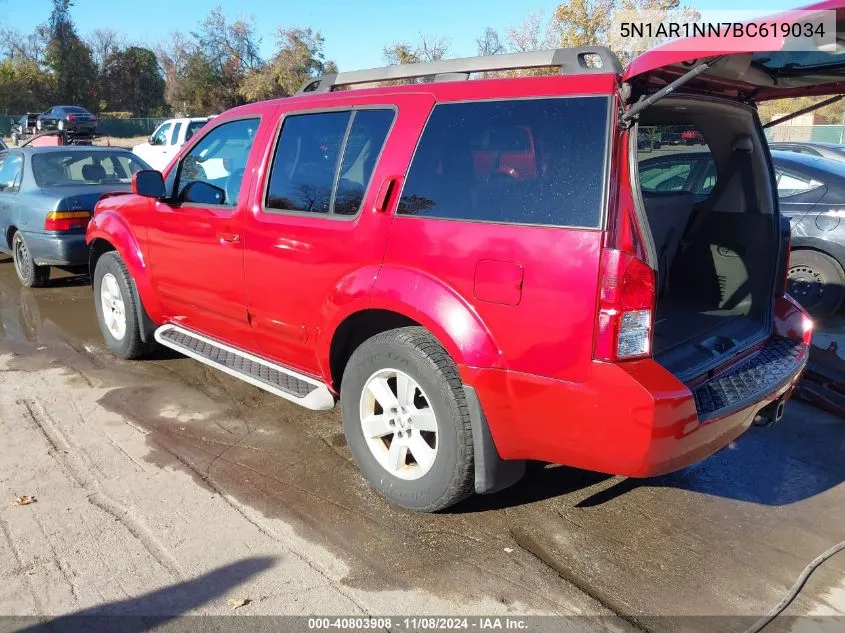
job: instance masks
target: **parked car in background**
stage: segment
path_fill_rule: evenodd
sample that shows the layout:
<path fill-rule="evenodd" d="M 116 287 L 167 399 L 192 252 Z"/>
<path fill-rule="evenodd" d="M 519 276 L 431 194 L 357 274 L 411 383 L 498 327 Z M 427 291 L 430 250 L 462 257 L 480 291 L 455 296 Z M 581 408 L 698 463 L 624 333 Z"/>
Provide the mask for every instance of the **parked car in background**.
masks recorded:
<path fill-rule="evenodd" d="M 37 123 L 38 113 L 27 113 L 20 118 L 11 128 L 11 138 L 13 146 L 18 146 L 21 141 L 25 140 L 37 132 Z"/>
<path fill-rule="evenodd" d="M 185 144 L 208 122 L 209 118 L 178 118 L 165 121 L 154 131 L 147 142 L 134 147 L 132 151 L 155 169 L 162 171 Z"/>
<path fill-rule="evenodd" d="M 783 216 L 789 218 L 791 227 L 791 252 L 788 273 L 788 291 L 817 319 L 827 318 L 840 309 L 845 299 L 845 186 L 845 162 L 808 154 L 775 150 L 771 152 L 774 166 L 780 210 Z M 640 163 L 640 182 L 643 190 L 650 193 L 690 192 L 697 203 L 703 202 L 713 189 L 716 182 L 715 164 L 709 150 L 700 150 L 644 159 Z"/>
<path fill-rule="evenodd" d="M 130 190 L 133 173 L 150 167 L 128 150 L 95 146 L 15 147 L 0 155 L 0 251 L 12 255 L 17 274 L 22 284 L 29 287 L 43 286 L 49 279 L 51 266 L 69 267 L 86 265 L 88 261 L 88 248 L 85 242 L 85 230 L 95 205 L 103 194 Z"/>
<path fill-rule="evenodd" d="M 631 476 L 650 476 L 686 467 L 729 444 L 754 422 L 776 422 L 808 358 L 813 321 L 785 292 L 789 231 L 780 217 L 759 118 L 747 95 L 774 97 L 771 74 L 786 63 L 776 50 L 755 61 L 761 72 L 741 73 L 751 54 L 701 53 L 701 47 L 650 51 L 624 71 L 611 50 L 591 47 L 413 64 L 313 78 L 293 97 L 234 108 L 207 124 L 161 173 L 136 173 L 132 195 L 102 199 L 88 228 L 97 319 L 107 346 L 121 358 L 141 357 L 158 343 L 307 408 L 329 409 L 339 397 L 347 445 L 365 478 L 393 503 L 428 512 L 455 504 L 472 492 L 496 491 L 517 481 L 530 459 Z M 710 193 L 718 209 L 698 216 L 698 229 L 683 247 L 686 263 L 667 284 L 663 263 L 682 246 L 676 218 L 694 207 L 687 193 L 644 197 L 630 168 L 636 153 L 638 120 L 644 127 L 689 124 L 711 142 L 716 163 L 725 171 L 724 184 Z M 475 73 L 553 66 L 560 70 L 555 76 L 460 80 Z M 350 85 L 434 76 L 451 80 L 355 90 Z M 788 82 L 807 83 L 790 60 Z M 745 168 L 761 186 L 746 187 Z M 674 92 L 659 98 L 670 76 Z M 727 256 L 713 246 L 734 244 Z"/>
<path fill-rule="evenodd" d="M 39 115 L 36 120 L 36 126 L 38 131 L 56 130 L 83 133 L 92 133 L 96 131 L 97 123 L 97 117 L 81 106 L 56 106 Z"/>
<path fill-rule="evenodd" d="M 704 143 L 704 139 L 702 135 L 699 131 L 695 130 L 686 130 L 681 133 L 680 136 L 681 141 L 686 145 L 693 145 L 700 144 Z"/>
<path fill-rule="evenodd" d="M 797 153 L 827 158 L 840 161 L 845 161 L 845 146 L 837 143 L 805 141 L 807 142 L 792 141 L 788 142 L 773 142 L 769 144 L 770 149 Z"/>

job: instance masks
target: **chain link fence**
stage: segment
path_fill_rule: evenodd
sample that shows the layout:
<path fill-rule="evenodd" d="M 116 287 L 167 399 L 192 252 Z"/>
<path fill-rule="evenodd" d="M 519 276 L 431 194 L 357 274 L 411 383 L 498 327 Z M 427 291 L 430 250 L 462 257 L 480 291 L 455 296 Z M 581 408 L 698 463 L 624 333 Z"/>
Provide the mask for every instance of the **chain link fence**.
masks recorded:
<path fill-rule="evenodd" d="M 845 144 L 845 125 L 818 124 L 816 125 L 790 125 L 786 123 L 766 129 L 766 136 L 769 142 L 786 141 L 804 141 L 827 142 Z"/>
<path fill-rule="evenodd" d="M 162 118 L 137 118 L 119 119 L 99 118 L 97 127 L 97 131 L 105 135 L 120 138 L 126 138 L 148 136 L 166 119 Z M 0 136 L 10 136 L 11 127 L 21 119 L 23 115 L 1 115 L 0 120 Z"/>

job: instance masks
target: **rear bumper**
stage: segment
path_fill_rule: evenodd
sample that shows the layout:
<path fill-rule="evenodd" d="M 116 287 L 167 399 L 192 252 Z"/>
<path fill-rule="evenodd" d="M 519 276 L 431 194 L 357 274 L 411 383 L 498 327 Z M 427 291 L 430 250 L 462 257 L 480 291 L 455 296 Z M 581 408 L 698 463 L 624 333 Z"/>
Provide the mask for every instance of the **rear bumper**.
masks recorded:
<path fill-rule="evenodd" d="M 74 266 L 87 265 L 89 248 L 85 241 L 85 233 L 67 234 L 63 235 L 46 233 L 34 233 L 24 232 L 24 237 L 28 249 L 36 264 L 41 265 Z"/>
<path fill-rule="evenodd" d="M 781 345 L 785 339 L 774 336 L 767 344 L 706 383 L 688 387 L 652 359 L 619 364 L 593 362 L 590 378 L 583 383 L 572 383 L 501 370 L 461 368 L 465 382 L 473 385 L 478 393 L 496 448 L 502 458 L 539 460 L 625 476 L 646 477 L 667 473 L 696 463 L 732 442 L 748 428 L 762 408 L 788 396 L 808 361 L 809 344 L 787 341 L 787 348 L 772 351 L 769 345 Z M 792 355 L 787 359 L 767 358 L 786 349 Z"/>
<path fill-rule="evenodd" d="M 66 130 L 74 132 L 79 132 L 92 133 L 96 131 L 97 124 L 95 122 L 89 123 L 78 122 L 78 123 L 70 123 L 66 123 Z"/>

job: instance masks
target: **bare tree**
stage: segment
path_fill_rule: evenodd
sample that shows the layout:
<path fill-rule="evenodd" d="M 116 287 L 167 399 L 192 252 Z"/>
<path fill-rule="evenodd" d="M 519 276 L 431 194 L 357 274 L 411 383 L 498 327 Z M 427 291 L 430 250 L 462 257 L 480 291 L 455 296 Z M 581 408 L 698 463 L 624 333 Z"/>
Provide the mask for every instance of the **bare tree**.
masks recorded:
<path fill-rule="evenodd" d="M 500 54 L 505 52 L 505 47 L 497 31 L 490 27 L 486 27 L 482 36 L 476 40 L 477 46 L 477 51 L 479 56 L 486 56 Z"/>
<path fill-rule="evenodd" d="M 554 18 L 547 20 L 541 11 L 535 11 L 529 13 L 521 24 L 509 28 L 507 32 L 512 49 L 517 52 L 543 50 L 557 48 L 560 44 L 560 26 Z"/>
<path fill-rule="evenodd" d="M 87 36 L 86 41 L 91 50 L 95 62 L 101 70 L 110 56 L 126 47 L 126 39 L 124 35 L 110 28 L 99 28 L 94 30 Z"/>
<path fill-rule="evenodd" d="M 18 30 L 10 27 L 0 27 L 0 55 L 4 58 L 15 59 L 34 62 L 40 65 L 44 63 L 46 48 L 50 38 L 49 29 L 46 24 L 36 26 L 33 31 L 25 35 L 21 34 Z"/>
<path fill-rule="evenodd" d="M 443 59 L 448 52 L 449 47 L 451 43 L 448 38 L 438 36 L 432 37 L 420 34 L 421 42 L 417 49 L 417 55 L 421 61 L 425 62 L 430 61 L 437 61 Z"/>

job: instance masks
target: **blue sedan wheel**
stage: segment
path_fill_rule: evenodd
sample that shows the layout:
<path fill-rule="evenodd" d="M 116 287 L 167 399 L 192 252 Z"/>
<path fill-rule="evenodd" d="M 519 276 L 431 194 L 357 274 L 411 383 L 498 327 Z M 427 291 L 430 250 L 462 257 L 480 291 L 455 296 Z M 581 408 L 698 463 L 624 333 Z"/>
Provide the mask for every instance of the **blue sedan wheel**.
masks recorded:
<path fill-rule="evenodd" d="M 49 279 L 50 274 L 50 270 L 49 266 L 39 266 L 33 260 L 22 234 L 18 231 L 14 236 L 12 245 L 13 257 L 16 272 L 22 285 L 29 287 L 39 287 L 45 285 Z"/>

